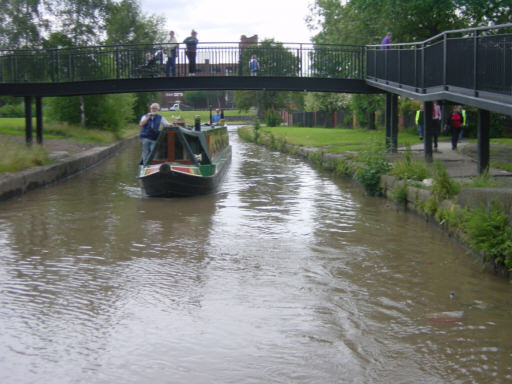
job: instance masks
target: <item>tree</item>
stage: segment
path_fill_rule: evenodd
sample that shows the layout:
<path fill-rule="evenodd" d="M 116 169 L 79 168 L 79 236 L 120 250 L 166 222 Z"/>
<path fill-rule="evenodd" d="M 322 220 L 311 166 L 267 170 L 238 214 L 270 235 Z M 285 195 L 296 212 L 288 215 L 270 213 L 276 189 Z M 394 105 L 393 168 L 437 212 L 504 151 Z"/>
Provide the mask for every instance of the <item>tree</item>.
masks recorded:
<path fill-rule="evenodd" d="M 37 47 L 40 42 L 41 34 L 49 28 L 49 21 L 43 16 L 44 12 L 44 3 L 40 0 L 0 0 L 0 47 L 6 49 L 22 48 Z"/>
<path fill-rule="evenodd" d="M 191 105 L 200 108 L 207 108 L 210 106 L 219 107 L 219 108 L 223 106 L 224 91 L 188 91 L 184 93 L 184 98 L 185 104 Z"/>
<path fill-rule="evenodd" d="M 135 98 L 133 94 L 112 94 L 108 95 L 102 95 L 50 98 L 46 99 L 47 107 L 47 116 L 50 121 L 63 121 L 73 125 L 81 124 L 81 110 L 82 106 L 87 111 L 85 121 L 85 128 L 95 128 L 110 131 L 118 134 L 123 127 L 134 119 L 133 107 L 135 102 Z"/>
<path fill-rule="evenodd" d="M 369 129 L 376 129 L 375 120 L 375 111 L 382 110 L 384 103 L 384 99 L 383 95 L 373 94 L 369 95 L 361 94 L 357 94 L 352 96 L 352 110 L 356 113 L 356 117 L 358 122 L 360 126 L 365 126 Z"/>
<path fill-rule="evenodd" d="M 58 30 L 66 34 L 73 42 L 74 46 L 81 46 L 99 44 L 104 36 L 104 32 L 106 9 L 108 0 L 54 0 L 53 15 L 58 19 Z"/>
<path fill-rule="evenodd" d="M 261 43 L 247 47 L 241 50 L 240 57 L 241 68 L 240 73 L 242 75 L 249 75 L 249 69 L 248 64 L 252 55 L 256 56 L 260 65 L 259 76 L 295 76 L 299 70 L 299 60 L 292 51 L 287 50 L 282 43 L 276 42 L 272 39 L 265 39 Z"/>
<path fill-rule="evenodd" d="M 311 92 L 306 95 L 305 101 L 305 111 L 323 111 L 332 112 L 337 111 L 341 109 L 350 107 L 351 103 L 351 99 L 350 95 L 339 93 L 315 92 Z"/>
<path fill-rule="evenodd" d="M 106 39 L 104 43 L 107 45 L 122 44 L 138 44 L 140 48 L 139 54 L 141 58 L 147 49 L 143 45 L 155 44 L 164 40 L 165 33 L 162 28 L 165 23 L 162 17 L 153 15 L 149 16 L 144 15 L 137 0 L 122 0 L 118 3 L 110 1 L 106 4 L 105 13 L 105 23 Z M 134 93 L 135 100 L 133 104 L 133 118 L 138 121 L 139 117 L 148 111 L 148 106 L 158 98 L 158 93 L 154 92 Z M 127 66 L 123 71 L 132 71 L 131 66 Z M 137 54 L 136 48 L 134 54 Z"/>
<path fill-rule="evenodd" d="M 142 11 L 139 4 L 136 0 L 123 0 L 118 3 L 110 2 L 106 5 L 105 28 L 107 37 L 105 41 L 105 45 L 122 44 L 152 44 L 164 41 L 165 33 L 161 26 L 165 24 L 163 17 L 153 15 L 149 16 L 145 16 Z"/>
<path fill-rule="evenodd" d="M 359 0 L 350 0 L 343 2 L 336 0 L 316 0 L 311 9 L 312 13 L 308 18 L 308 24 L 311 29 L 321 30 L 313 39 L 315 43 L 327 43 L 342 42 L 348 44 L 379 44 L 386 32 L 391 31 L 393 35 L 393 41 L 408 42 L 425 40 L 447 30 L 483 25 L 487 25 L 492 22 L 497 24 L 510 21 L 512 13 L 509 0 Z"/>
<path fill-rule="evenodd" d="M 282 43 L 276 42 L 272 39 L 267 39 L 256 45 L 245 47 L 240 53 L 240 64 L 241 62 L 240 74 L 249 76 L 249 69 L 248 64 L 253 54 L 257 57 L 260 65 L 259 76 L 295 76 L 298 72 L 300 68 L 299 60 L 294 53 L 286 49 Z M 259 117 L 262 118 L 268 115 L 276 115 L 277 111 L 282 108 L 287 107 L 293 99 L 292 93 L 288 92 L 270 91 L 237 91 L 235 94 L 235 106 L 241 110 L 247 110 L 252 107 L 257 107 Z"/>

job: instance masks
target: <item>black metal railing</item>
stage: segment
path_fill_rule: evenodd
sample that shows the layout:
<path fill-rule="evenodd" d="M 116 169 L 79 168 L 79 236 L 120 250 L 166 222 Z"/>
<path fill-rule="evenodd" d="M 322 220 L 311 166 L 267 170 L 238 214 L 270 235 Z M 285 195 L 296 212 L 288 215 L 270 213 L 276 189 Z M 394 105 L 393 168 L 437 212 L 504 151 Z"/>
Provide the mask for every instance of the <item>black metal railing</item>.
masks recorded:
<path fill-rule="evenodd" d="M 481 92 L 489 92 L 512 96 L 512 24 L 505 24 L 496 26 L 447 31 L 427 40 L 417 43 L 408 43 L 392 44 L 385 48 L 378 45 L 367 45 L 366 50 L 366 79 L 382 82 L 393 83 L 401 87 L 405 86 L 413 88 L 416 93 L 427 93 L 438 89 L 459 88 L 461 92 L 465 90 L 477 95 Z"/>
<path fill-rule="evenodd" d="M 72 48 L 25 50 L 0 50 L 0 83 L 51 83 L 102 80 L 125 79 L 166 76 L 165 67 L 170 51 L 169 43 L 149 45 L 99 46 Z M 196 69 L 196 76 L 249 76 L 249 61 L 252 55 L 257 55 L 260 66 L 259 76 L 312 77 L 358 79 L 364 80 L 365 68 L 364 47 L 345 45 L 319 45 L 296 43 L 284 43 L 273 47 L 264 44 L 230 43 L 200 43 L 197 48 Z M 189 76 L 189 70 L 184 44 L 179 44 L 176 57 L 176 76 Z"/>

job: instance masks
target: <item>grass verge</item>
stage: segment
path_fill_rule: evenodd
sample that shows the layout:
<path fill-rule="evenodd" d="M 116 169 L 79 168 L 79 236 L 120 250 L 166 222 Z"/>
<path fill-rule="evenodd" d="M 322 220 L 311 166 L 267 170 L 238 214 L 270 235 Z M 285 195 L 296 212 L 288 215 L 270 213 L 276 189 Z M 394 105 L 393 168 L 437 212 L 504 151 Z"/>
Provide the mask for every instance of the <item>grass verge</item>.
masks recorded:
<path fill-rule="evenodd" d="M 70 126 L 66 124 L 51 123 L 44 126 L 43 131 L 43 141 L 46 139 L 60 139 L 103 144 L 110 144 L 122 138 L 129 137 L 136 135 L 139 131 L 139 127 L 135 124 L 126 127 L 123 131 L 118 134 L 112 132 L 95 129 L 87 129 L 77 126 Z M 13 140 L 5 139 L 0 142 L 0 173 L 7 172 L 16 172 L 36 166 L 48 164 L 51 162 L 45 149 L 36 145 L 29 147 Z M 0 118 L 0 134 L 16 136 L 25 136 L 25 122 L 24 118 Z M 35 128 L 35 118 L 33 124 Z"/>
<path fill-rule="evenodd" d="M 47 153 L 42 147 L 36 146 L 29 147 L 12 142 L 8 140 L 0 142 L 0 173 L 7 172 L 17 172 L 29 168 L 40 165 L 48 164 L 50 162 Z"/>

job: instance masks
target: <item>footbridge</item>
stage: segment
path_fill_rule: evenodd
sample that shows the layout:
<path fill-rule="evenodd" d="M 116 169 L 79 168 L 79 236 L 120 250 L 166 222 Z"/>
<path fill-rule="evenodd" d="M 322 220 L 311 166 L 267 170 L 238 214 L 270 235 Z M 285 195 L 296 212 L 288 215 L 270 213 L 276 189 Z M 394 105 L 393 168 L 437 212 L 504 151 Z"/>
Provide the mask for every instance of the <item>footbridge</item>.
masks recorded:
<path fill-rule="evenodd" d="M 428 161 L 432 159 L 432 137 L 435 127 L 432 117 L 433 103 L 469 105 L 478 108 L 478 171 L 482 172 L 487 169 L 489 160 L 489 111 L 512 116 L 512 23 L 496 26 L 446 31 L 423 42 L 393 44 L 384 48 L 380 46 L 370 45 L 366 47 L 366 83 L 386 92 L 386 136 L 391 148 L 396 150 L 397 140 L 397 94 L 425 102 L 425 133 L 424 138 L 425 156 Z"/>
<path fill-rule="evenodd" d="M 42 97 L 175 90 L 261 90 L 357 93 L 386 93 L 386 142 L 391 151 L 397 151 L 398 119 L 398 94 L 425 102 L 425 158 L 431 162 L 433 156 L 432 137 L 434 126 L 432 119 L 433 102 L 470 105 L 479 109 L 478 133 L 479 137 L 479 155 L 478 168 L 482 173 L 489 165 L 489 110 L 512 116 L 512 23 L 497 26 L 447 31 L 422 42 L 392 44 L 384 47 L 375 45 L 361 46 L 332 44 L 286 43 L 199 43 L 195 55 L 195 67 L 182 44 L 177 45 L 172 67 L 166 68 L 172 47 L 168 44 L 103 46 L 25 50 L 0 50 L 0 95 L 25 97 L 27 143 L 32 143 L 32 102 L 36 103 L 37 141 L 42 142 Z M 260 71 L 250 74 L 249 61 L 254 54 L 259 61 Z"/>
<path fill-rule="evenodd" d="M 340 45 L 321 45 L 290 43 L 261 45 L 242 43 L 201 43 L 197 46 L 193 68 L 184 44 L 178 44 L 174 61 L 174 69 L 165 67 L 171 52 L 170 44 L 103 46 L 38 50 L 28 50 L 0 51 L 0 95 L 43 97 L 50 96 L 66 96 L 92 94 L 180 90 L 256 90 L 340 92 L 355 93 L 383 92 L 365 82 L 365 48 L 360 46 Z M 258 59 L 260 68 L 255 77 L 251 75 L 248 62 L 254 54 Z"/>

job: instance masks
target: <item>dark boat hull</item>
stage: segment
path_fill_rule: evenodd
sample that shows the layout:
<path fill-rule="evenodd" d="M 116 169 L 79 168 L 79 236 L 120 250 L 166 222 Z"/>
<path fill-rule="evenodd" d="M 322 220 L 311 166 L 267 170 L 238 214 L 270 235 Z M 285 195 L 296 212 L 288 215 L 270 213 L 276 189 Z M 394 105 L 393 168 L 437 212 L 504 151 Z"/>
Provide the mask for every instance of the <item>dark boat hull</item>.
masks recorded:
<path fill-rule="evenodd" d="M 203 176 L 172 171 L 169 167 L 158 172 L 139 178 L 142 188 L 147 196 L 158 197 L 166 197 L 187 196 L 202 195 L 214 192 L 222 181 L 229 167 L 231 160 L 231 147 L 227 147 L 219 160 L 216 164 L 216 172 L 210 176 Z"/>

